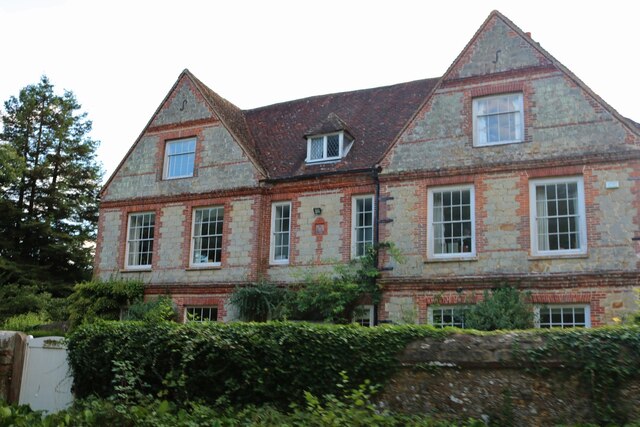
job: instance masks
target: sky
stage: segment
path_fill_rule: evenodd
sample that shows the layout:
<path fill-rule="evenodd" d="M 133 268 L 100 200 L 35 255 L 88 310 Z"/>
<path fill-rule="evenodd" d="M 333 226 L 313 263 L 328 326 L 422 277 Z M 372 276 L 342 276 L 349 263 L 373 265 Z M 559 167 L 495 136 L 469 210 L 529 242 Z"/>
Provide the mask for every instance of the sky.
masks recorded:
<path fill-rule="evenodd" d="M 39 82 L 41 75 L 47 75 L 58 91 L 72 90 L 93 124 L 92 138 L 99 140 L 98 159 L 103 165 L 105 182 L 142 131 L 185 67 L 212 89 L 243 110 L 308 96 L 381 86 L 443 75 L 492 10 L 498 9 L 576 75 L 622 115 L 640 122 L 639 80 L 640 2 L 633 0 L 583 1 L 565 0 L 516 1 L 512 0 L 387 1 L 325 0 L 310 1 L 250 0 L 203 1 L 191 0 L 0 0 L 0 110 L 9 96 L 17 96 L 22 87 Z"/>

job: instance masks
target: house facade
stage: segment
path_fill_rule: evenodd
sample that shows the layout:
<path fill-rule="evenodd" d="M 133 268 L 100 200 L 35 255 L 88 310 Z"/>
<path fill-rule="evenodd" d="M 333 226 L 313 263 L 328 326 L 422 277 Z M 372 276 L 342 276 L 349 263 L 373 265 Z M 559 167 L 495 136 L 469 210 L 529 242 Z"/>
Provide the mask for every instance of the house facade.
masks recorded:
<path fill-rule="evenodd" d="M 640 125 L 623 117 L 503 15 L 494 10 L 442 77 L 377 88 L 314 97 L 242 111 L 185 70 L 102 190 L 95 272 L 97 278 L 139 278 L 146 283 L 146 296 L 171 295 L 181 313 L 226 322 L 236 317 L 228 298 L 236 287 L 263 279 L 277 283 L 297 283 L 304 271 L 331 271 L 337 263 L 347 262 L 377 242 L 392 242 L 402 255 L 403 263 L 381 253 L 383 301 L 371 310 L 366 322 L 389 321 L 463 326 L 463 308 L 479 299 L 485 290 L 507 285 L 531 292 L 541 327 L 601 326 L 638 309 L 634 290 L 640 286 Z"/>

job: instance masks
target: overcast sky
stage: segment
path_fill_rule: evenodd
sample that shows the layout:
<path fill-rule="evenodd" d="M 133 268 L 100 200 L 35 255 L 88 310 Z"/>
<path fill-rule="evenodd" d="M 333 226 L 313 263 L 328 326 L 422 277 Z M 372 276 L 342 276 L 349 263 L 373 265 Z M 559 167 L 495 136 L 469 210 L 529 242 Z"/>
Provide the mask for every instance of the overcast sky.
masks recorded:
<path fill-rule="evenodd" d="M 493 9 L 499 10 L 572 71 L 621 114 L 640 122 L 639 75 L 640 55 L 640 0 L 576 1 L 563 0 L 509 1 L 476 0 L 424 1 L 332 1 L 280 1 L 104 0 L 0 0 L 0 101 L 4 101 L 45 73 L 56 87 L 73 91 L 94 124 L 92 138 L 102 141 L 98 154 L 107 178 L 132 145 L 181 72 L 185 67 L 216 92 L 243 109 L 320 94 L 380 86 L 442 75 Z"/>

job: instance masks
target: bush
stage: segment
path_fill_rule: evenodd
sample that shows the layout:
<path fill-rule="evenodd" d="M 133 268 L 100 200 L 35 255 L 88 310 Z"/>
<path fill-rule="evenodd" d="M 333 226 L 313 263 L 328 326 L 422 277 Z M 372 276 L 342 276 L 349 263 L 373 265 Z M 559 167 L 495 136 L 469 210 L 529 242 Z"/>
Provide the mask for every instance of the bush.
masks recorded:
<path fill-rule="evenodd" d="M 245 286 L 236 288 L 231 298 L 231 303 L 237 308 L 240 319 L 248 321 L 284 320 L 288 314 L 288 305 L 292 295 L 290 289 L 264 282 L 253 285 Z"/>
<path fill-rule="evenodd" d="M 30 331 L 39 326 L 45 323 L 49 320 L 44 313 L 25 313 L 23 314 L 15 315 L 5 320 L 5 321 L 2 325 L 2 330 L 17 331 L 26 332 Z"/>
<path fill-rule="evenodd" d="M 0 288 L 0 323 L 11 317 L 17 315 L 43 311 L 51 299 L 51 295 L 37 286 L 30 285 L 8 284 L 3 284 Z"/>
<path fill-rule="evenodd" d="M 104 282 L 98 281 L 85 282 L 75 285 L 73 292 L 69 297 L 69 316 L 70 328 L 74 328 L 84 323 L 91 322 L 98 319 L 115 320 L 119 319 L 121 310 L 130 305 L 142 301 L 144 289 L 143 283 L 139 281 L 111 280 Z"/>
<path fill-rule="evenodd" d="M 341 371 L 346 372 L 353 386 L 368 380 L 382 384 L 397 367 L 395 355 L 414 339 L 425 336 L 443 337 L 452 331 L 435 330 L 429 327 L 407 326 L 364 328 L 353 325 L 317 325 L 302 323 L 191 323 L 184 324 L 168 323 L 100 322 L 81 327 L 68 336 L 69 363 L 74 374 L 74 391 L 79 398 L 94 394 L 101 397 L 112 396 L 123 383 L 136 384 L 136 390 L 143 395 L 162 395 L 175 401 L 200 400 L 210 404 L 272 404 L 285 407 L 308 391 L 315 395 L 335 394 Z"/>
<path fill-rule="evenodd" d="M 488 331 L 497 330 L 520 329 L 528 329 L 533 327 L 533 305 L 527 301 L 527 296 L 516 289 L 509 287 L 495 289 L 492 293 L 485 291 L 483 301 L 471 306 L 465 314 L 465 328 Z"/>
<path fill-rule="evenodd" d="M 485 425 L 481 421 L 470 420 L 462 424 L 451 424 L 447 422 L 435 421 L 425 416 L 407 416 L 378 410 L 358 397 L 359 391 L 355 391 L 356 402 L 349 395 L 345 401 L 331 398 L 325 403 L 310 395 L 306 396 L 309 404 L 286 413 L 268 405 L 256 407 L 252 406 L 239 409 L 218 410 L 199 403 L 192 403 L 183 407 L 166 400 L 151 400 L 137 405 L 121 406 L 111 400 L 88 399 L 76 402 L 71 408 L 46 416 L 39 411 L 32 411 L 26 406 L 8 406 L 0 401 L 0 426 L 33 427 L 113 427 L 183 427 L 206 426 L 231 427 L 279 427 L 284 426 L 339 427 L 377 426 L 382 427 L 480 427 Z"/>
<path fill-rule="evenodd" d="M 124 320 L 155 322 L 170 321 L 175 321 L 177 318 L 177 313 L 171 298 L 167 296 L 162 296 L 155 299 L 147 301 L 135 303 L 129 306 L 124 317 Z"/>

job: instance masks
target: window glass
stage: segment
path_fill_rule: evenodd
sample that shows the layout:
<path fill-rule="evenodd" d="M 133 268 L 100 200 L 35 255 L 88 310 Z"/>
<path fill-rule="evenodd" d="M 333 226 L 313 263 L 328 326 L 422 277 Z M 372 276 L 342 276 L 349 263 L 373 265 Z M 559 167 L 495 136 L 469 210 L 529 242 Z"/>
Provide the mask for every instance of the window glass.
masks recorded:
<path fill-rule="evenodd" d="M 531 212 L 532 218 L 532 245 L 534 252 L 585 252 L 586 248 L 586 218 L 585 220 L 582 180 L 575 178 L 564 180 L 540 180 L 531 182 L 532 204 Z"/>
<path fill-rule="evenodd" d="M 279 262 L 285 262 L 289 260 L 290 232 L 290 211 L 291 207 L 290 203 L 279 203 L 273 205 L 272 216 L 273 214 L 272 225 L 273 234 L 272 239 L 272 261 Z"/>
<path fill-rule="evenodd" d="M 447 306 L 445 307 L 433 307 L 429 308 L 430 318 L 430 324 L 436 327 L 452 327 L 465 328 L 465 313 L 468 308 L 464 306 Z"/>
<path fill-rule="evenodd" d="M 208 264 L 219 265 L 221 261 L 222 245 L 222 238 L 224 214 L 224 209 L 221 207 L 214 207 L 210 208 L 202 208 L 194 210 L 193 237 L 193 247 L 192 264 Z"/>
<path fill-rule="evenodd" d="M 354 224 L 353 228 L 354 248 L 354 256 L 359 257 L 365 255 L 368 248 L 372 247 L 373 243 L 373 237 L 374 229 L 373 225 L 374 217 L 374 213 L 373 196 L 366 196 L 354 198 Z"/>
<path fill-rule="evenodd" d="M 523 140 L 523 126 L 522 93 L 517 93 L 474 99 L 475 129 L 475 145 L 486 145 L 500 143 L 519 142 Z"/>
<path fill-rule="evenodd" d="M 589 327 L 590 323 L 589 317 L 589 307 L 584 305 L 580 306 L 575 306 L 571 305 L 567 306 L 555 305 L 551 305 L 547 306 L 542 306 L 538 308 L 538 318 L 537 326 L 541 328 L 561 328 L 584 327 Z"/>
<path fill-rule="evenodd" d="M 217 321 L 217 307 L 185 307 L 185 322 L 200 322 Z"/>
<path fill-rule="evenodd" d="M 155 213 L 142 213 L 140 214 L 131 214 L 129 217 L 129 225 L 127 243 L 127 267 L 142 267 L 151 266 L 152 262 L 154 233 L 155 223 Z"/>
<path fill-rule="evenodd" d="M 462 188 L 435 190 L 431 192 L 432 201 L 431 206 L 431 241 L 434 255 L 457 254 L 470 254 L 474 252 L 473 224 L 471 188 Z"/>
<path fill-rule="evenodd" d="M 196 139 L 191 138 L 190 139 L 180 140 L 167 142 L 165 160 L 165 178 L 169 179 L 174 178 L 189 177 L 193 176 L 194 168 Z"/>

